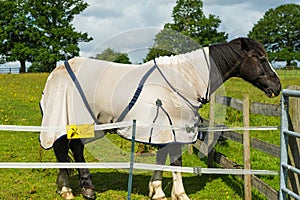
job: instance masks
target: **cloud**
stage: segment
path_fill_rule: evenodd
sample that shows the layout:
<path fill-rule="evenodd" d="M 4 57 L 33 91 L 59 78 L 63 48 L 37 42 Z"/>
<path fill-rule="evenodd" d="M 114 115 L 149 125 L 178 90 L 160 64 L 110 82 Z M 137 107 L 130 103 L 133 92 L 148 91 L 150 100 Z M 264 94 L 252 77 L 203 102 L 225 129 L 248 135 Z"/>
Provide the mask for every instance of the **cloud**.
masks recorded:
<path fill-rule="evenodd" d="M 175 2 L 170 0 L 158 1 L 147 1 L 133 0 L 129 1 L 107 0 L 98 1 L 94 0 L 88 0 L 89 7 L 74 19 L 74 25 L 77 31 L 86 32 L 95 39 L 88 43 L 80 43 L 81 56 L 94 56 L 104 50 L 103 48 L 110 47 L 114 48 L 116 50 L 124 52 L 124 51 L 128 52 L 134 49 L 149 47 L 153 42 L 154 37 L 163 26 L 166 23 L 172 21 L 171 15 Z"/>
<path fill-rule="evenodd" d="M 121 1 L 117 0 L 86 0 L 90 6 L 79 15 L 75 16 L 74 25 L 77 30 L 88 33 L 94 40 L 88 43 L 80 43 L 81 56 L 94 56 L 103 51 L 105 47 L 110 47 L 122 52 L 132 53 L 138 49 L 145 49 L 153 44 L 153 38 L 163 26 L 165 24 L 173 21 L 171 16 L 173 8 L 176 4 L 176 0 L 125 0 Z M 293 2 L 297 2 L 299 0 L 225 0 L 205 0 L 203 3 L 203 9 L 206 15 L 213 14 L 219 17 L 223 21 L 220 25 L 219 30 L 229 34 L 229 40 L 238 37 L 246 36 L 257 21 L 262 18 L 264 13 L 271 8 L 274 8 L 282 4 Z M 135 57 L 137 59 L 143 59 Z"/>
<path fill-rule="evenodd" d="M 236 37 L 246 36 L 253 27 L 263 16 L 266 11 L 272 8 L 275 8 L 280 5 L 290 3 L 295 3 L 299 0 L 263 0 L 265 1 L 257 0 L 225 0 L 227 1 L 221 0 L 209 0 L 204 2 L 204 12 L 207 14 L 213 14 L 219 17 L 222 21 L 219 28 L 220 31 L 224 31 L 229 34 L 229 39 L 232 39 Z"/>
<path fill-rule="evenodd" d="M 213 14 L 219 17 L 222 21 L 219 28 L 220 31 L 223 31 L 229 34 L 229 39 L 232 39 L 238 37 L 245 37 L 252 28 L 255 22 L 263 16 L 263 12 L 257 11 L 259 10 L 250 9 L 250 5 L 247 3 L 238 3 L 240 4 L 226 5 L 211 5 L 204 7 L 204 10 L 206 14 Z"/>
<path fill-rule="evenodd" d="M 102 52 L 109 47 L 115 50 L 123 53 L 127 53 L 130 57 L 132 62 L 136 63 L 141 62 L 145 55 L 148 51 L 149 46 L 153 43 L 154 36 L 161 30 L 161 27 L 147 27 L 145 28 L 140 28 L 128 30 L 119 33 L 107 38 L 99 43 L 95 43 L 95 44 L 92 49 L 89 49 L 89 52 L 85 52 L 90 56 L 94 56 L 97 54 Z"/>
<path fill-rule="evenodd" d="M 87 43 L 83 42 L 79 44 L 81 51 L 80 56 L 94 56 L 102 51 L 101 44 L 104 48 L 109 45 L 119 51 L 131 52 L 131 54 L 139 49 L 145 49 L 153 44 L 153 39 L 159 29 L 162 29 L 163 25 L 172 21 L 172 10 L 176 3 L 175 0 L 100 0 L 84 0 L 90 5 L 83 12 L 75 16 L 73 23 L 77 31 L 85 32 L 95 39 Z M 229 39 L 242 36 L 246 36 L 253 26 L 263 15 L 269 8 L 274 8 L 282 4 L 293 3 L 299 3 L 299 0 L 210 0 L 203 0 L 203 9 L 206 15 L 211 14 L 218 16 L 223 21 L 220 25 L 219 30 L 229 34 Z M 135 59 L 140 59 L 136 57 Z"/>
<path fill-rule="evenodd" d="M 263 0 L 265 1 L 259 0 L 225 0 L 227 1 L 221 0 L 207 0 L 202 2 L 204 2 L 204 5 L 211 6 L 211 5 L 218 6 L 232 6 L 242 4 L 248 4 L 248 8 L 260 11 L 265 11 L 271 8 L 274 8 L 280 5 L 290 3 L 299 3 L 299 1 L 297 0 Z"/>
<path fill-rule="evenodd" d="M 80 15 L 83 17 L 94 17 L 100 19 L 118 17 L 122 17 L 123 13 L 120 10 L 116 9 L 112 3 L 114 1 L 109 1 L 106 3 L 100 4 L 95 1 L 91 1 L 90 3 L 89 1 L 89 7 Z"/>

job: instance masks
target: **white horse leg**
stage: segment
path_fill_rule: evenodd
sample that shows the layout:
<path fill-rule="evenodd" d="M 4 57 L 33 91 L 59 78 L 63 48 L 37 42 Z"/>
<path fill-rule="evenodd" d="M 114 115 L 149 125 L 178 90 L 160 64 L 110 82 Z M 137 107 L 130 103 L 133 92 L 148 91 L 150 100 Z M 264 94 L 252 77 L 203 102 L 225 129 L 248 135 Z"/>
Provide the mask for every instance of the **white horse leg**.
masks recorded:
<path fill-rule="evenodd" d="M 69 200 L 74 199 L 73 192 L 72 194 L 72 189 L 70 188 L 68 179 L 69 177 L 68 173 L 68 169 L 60 169 L 58 174 L 57 181 L 57 193 L 61 195 L 61 197 L 67 200 Z"/>
<path fill-rule="evenodd" d="M 172 200 L 189 200 L 189 199 L 185 192 L 182 179 L 181 172 L 172 172 L 173 184 L 172 190 L 171 197 Z M 172 148 L 169 148 L 170 160 L 172 166 L 182 166 L 182 145 L 180 144 L 173 144 L 169 146 Z"/>
<path fill-rule="evenodd" d="M 150 181 L 149 184 L 149 197 L 150 197 L 154 200 L 167 200 L 164 193 L 162 189 L 162 182 L 161 180 L 157 180 L 155 181 Z"/>
<path fill-rule="evenodd" d="M 172 172 L 173 181 L 173 185 L 172 189 L 171 198 L 173 200 L 189 200 L 189 197 L 186 195 L 182 180 L 181 172 Z"/>
<path fill-rule="evenodd" d="M 59 193 L 63 199 L 67 200 L 71 200 L 74 199 L 73 192 L 72 194 L 72 189 L 68 187 L 65 186 L 64 185 Z"/>

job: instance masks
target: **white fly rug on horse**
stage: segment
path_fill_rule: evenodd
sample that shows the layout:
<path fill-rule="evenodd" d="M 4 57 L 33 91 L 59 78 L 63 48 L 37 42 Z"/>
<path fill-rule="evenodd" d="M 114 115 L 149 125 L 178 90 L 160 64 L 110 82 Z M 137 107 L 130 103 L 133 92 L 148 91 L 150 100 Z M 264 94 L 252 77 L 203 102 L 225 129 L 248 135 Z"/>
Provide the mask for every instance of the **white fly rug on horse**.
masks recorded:
<path fill-rule="evenodd" d="M 121 64 L 93 59 L 78 57 L 68 61 L 70 68 L 76 77 L 76 81 L 80 86 L 84 94 L 80 93 L 67 70 L 65 65 L 61 65 L 54 70 L 49 76 L 46 83 L 41 102 L 41 107 L 43 112 L 42 127 L 60 127 L 72 124 L 90 124 L 95 123 L 95 119 L 101 124 L 122 121 L 137 120 L 138 124 L 136 128 L 136 141 L 145 143 L 158 144 L 164 144 L 176 142 L 183 143 L 192 143 L 196 141 L 198 133 L 198 126 L 200 119 L 198 111 L 202 99 L 208 100 L 209 92 L 209 48 L 204 48 L 189 53 L 166 57 L 161 57 L 140 65 L 135 65 Z M 66 132 L 56 131 L 54 128 L 48 131 L 43 131 L 40 135 L 40 142 L 42 147 L 46 149 L 51 148 L 56 139 L 66 134 Z M 132 127 L 118 129 L 117 133 L 124 138 L 131 139 L 132 135 Z M 172 129 L 173 126 L 184 128 L 179 130 Z M 90 107 L 92 114 L 88 111 L 87 107 Z M 87 99 L 87 106 L 83 99 Z"/>

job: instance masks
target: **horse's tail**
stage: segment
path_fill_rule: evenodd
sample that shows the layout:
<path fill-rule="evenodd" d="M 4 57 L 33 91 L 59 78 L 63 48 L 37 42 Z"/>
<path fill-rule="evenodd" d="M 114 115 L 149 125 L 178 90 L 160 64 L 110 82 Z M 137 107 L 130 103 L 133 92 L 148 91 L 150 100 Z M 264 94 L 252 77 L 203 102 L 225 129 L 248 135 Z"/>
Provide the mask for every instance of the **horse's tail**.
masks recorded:
<path fill-rule="evenodd" d="M 42 97 L 39 103 L 40 110 L 43 117 L 44 103 L 44 92 L 42 92 Z"/>

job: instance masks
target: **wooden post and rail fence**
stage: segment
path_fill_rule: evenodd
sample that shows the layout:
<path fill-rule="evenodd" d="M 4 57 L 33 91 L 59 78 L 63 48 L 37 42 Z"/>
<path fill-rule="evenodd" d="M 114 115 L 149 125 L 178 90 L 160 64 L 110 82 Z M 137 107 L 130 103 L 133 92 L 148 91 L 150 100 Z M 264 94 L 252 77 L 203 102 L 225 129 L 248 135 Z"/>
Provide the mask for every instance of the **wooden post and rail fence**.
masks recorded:
<path fill-rule="evenodd" d="M 210 103 L 210 120 L 204 120 L 204 124 L 211 127 L 216 126 L 214 123 L 214 111 L 215 103 L 219 103 L 226 106 L 239 110 L 243 112 L 243 121 L 244 127 L 250 127 L 250 114 L 259 114 L 269 116 L 275 116 L 280 117 L 281 113 L 281 109 L 280 104 L 276 105 L 272 104 L 258 103 L 250 103 L 249 96 L 244 94 L 243 100 L 222 96 L 216 96 L 212 95 Z M 243 134 L 237 132 L 231 131 L 222 132 L 222 136 L 233 141 L 240 143 L 244 145 L 244 169 L 251 169 L 250 158 L 250 147 L 266 153 L 270 155 L 275 157 L 280 158 L 280 146 L 275 145 L 255 138 L 251 138 L 248 130 L 243 132 Z M 244 199 L 248 200 L 252 199 L 251 192 L 251 187 L 255 188 L 269 199 L 278 199 L 279 193 L 278 191 L 274 189 L 254 175 L 244 175 L 239 177 L 244 179 Z M 228 159 L 222 154 L 213 149 L 208 154 L 208 167 L 212 167 L 214 162 L 220 165 L 224 168 L 241 168 L 240 166 L 233 162 Z M 200 151 L 203 151 L 203 146 L 209 147 L 210 142 L 214 140 L 214 133 L 210 132 L 208 134 L 207 144 L 203 144 L 203 142 L 199 140 L 192 146 Z M 300 163 L 299 154 L 293 155 L 294 161 L 298 160 Z M 296 144 L 290 144 L 290 148 L 298 148 Z M 295 151 L 291 149 L 290 153 L 293 152 Z M 298 150 L 295 152 L 299 152 L 299 148 Z"/>
<path fill-rule="evenodd" d="M 299 133 L 300 131 L 300 98 L 294 97 L 290 97 L 289 100 L 289 107 L 288 105 L 289 113 L 288 119 L 289 123 L 289 130 L 294 131 Z M 300 139 L 289 136 L 288 137 L 288 164 L 297 168 L 300 169 Z M 300 178 L 299 174 L 289 171 L 288 174 L 288 188 L 289 188 L 295 193 L 299 195 L 300 195 Z M 300 86 L 290 86 L 286 89 L 295 90 L 300 90 Z M 295 199 L 292 197 L 288 198 L 291 199 Z"/>

